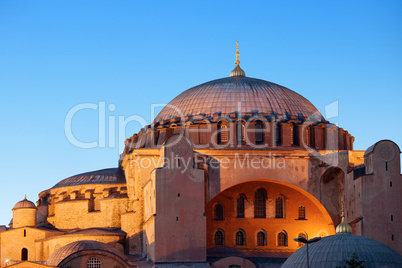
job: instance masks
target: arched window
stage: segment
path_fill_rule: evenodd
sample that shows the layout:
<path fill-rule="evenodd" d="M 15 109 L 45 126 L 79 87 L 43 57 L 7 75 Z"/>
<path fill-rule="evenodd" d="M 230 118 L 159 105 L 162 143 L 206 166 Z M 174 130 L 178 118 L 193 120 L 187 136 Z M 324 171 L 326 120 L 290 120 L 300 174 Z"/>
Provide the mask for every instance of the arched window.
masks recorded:
<path fill-rule="evenodd" d="M 21 251 L 21 260 L 24 261 L 28 260 L 28 250 L 25 248 L 24 247 Z"/>
<path fill-rule="evenodd" d="M 281 197 L 277 197 L 276 200 L 276 204 L 275 202 L 276 208 L 276 218 L 283 218 L 283 198 Z"/>
<path fill-rule="evenodd" d="M 237 123 L 237 144 L 240 145 L 245 141 L 245 124 L 244 122 L 239 120 Z"/>
<path fill-rule="evenodd" d="M 245 216 L 245 196 L 243 195 L 239 195 L 237 199 L 237 218 L 244 218 Z"/>
<path fill-rule="evenodd" d="M 246 245 L 246 236 L 244 231 L 243 230 L 239 230 L 236 234 L 236 245 L 238 246 L 242 246 Z"/>
<path fill-rule="evenodd" d="M 102 266 L 101 261 L 97 258 L 90 258 L 87 262 L 86 268 L 87 267 L 88 268 L 101 268 Z"/>
<path fill-rule="evenodd" d="M 228 142 L 228 129 L 226 123 L 221 121 L 221 122 L 218 123 L 217 128 L 218 132 L 217 133 L 217 143 L 219 144 L 223 144 Z"/>
<path fill-rule="evenodd" d="M 302 220 L 306 219 L 305 214 L 305 208 L 304 206 L 300 206 L 298 210 L 299 218 L 300 219 L 304 219 Z"/>
<path fill-rule="evenodd" d="M 264 144 L 264 140 L 263 123 L 260 121 L 256 121 L 255 126 L 255 141 L 256 145 L 259 145 Z"/>
<path fill-rule="evenodd" d="M 257 234 L 257 246 L 265 246 L 267 245 L 266 240 L 266 236 L 265 232 L 261 231 L 260 230 Z"/>
<path fill-rule="evenodd" d="M 265 189 L 261 188 L 260 188 L 255 192 L 254 209 L 254 217 L 257 218 L 266 218 L 266 201 L 267 195 Z"/>
<path fill-rule="evenodd" d="M 281 126 L 279 122 L 276 122 L 275 127 L 275 145 L 277 146 L 281 145 L 282 140 L 281 137 L 282 132 L 281 130 Z"/>
<path fill-rule="evenodd" d="M 288 246 L 288 242 L 287 235 L 285 232 L 280 232 L 278 235 L 278 246 L 281 247 L 286 247 Z"/>
<path fill-rule="evenodd" d="M 307 235 L 304 233 L 300 233 L 299 232 L 298 237 L 302 237 L 306 239 L 307 239 Z M 304 244 L 305 243 L 298 242 L 298 246 L 299 248 L 303 246 Z"/>
<path fill-rule="evenodd" d="M 98 197 L 94 197 L 93 203 L 94 202 L 93 210 L 96 211 L 100 211 L 100 198 L 101 200 L 100 196 L 96 196 Z"/>
<path fill-rule="evenodd" d="M 215 232 L 215 238 L 214 236 L 215 244 L 216 245 L 224 245 L 224 232 L 221 230 L 219 230 Z"/>
<path fill-rule="evenodd" d="M 214 210 L 214 220 L 224 220 L 224 209 L 223 205 L 218 203 L 218 204 L 215 205 Z"/>
<path fill-rule="evenodd" d="M 298 128 L 293 122 L 292 125 L 292 145 L 300 145 L 299 142 L 299 135 Z"/>

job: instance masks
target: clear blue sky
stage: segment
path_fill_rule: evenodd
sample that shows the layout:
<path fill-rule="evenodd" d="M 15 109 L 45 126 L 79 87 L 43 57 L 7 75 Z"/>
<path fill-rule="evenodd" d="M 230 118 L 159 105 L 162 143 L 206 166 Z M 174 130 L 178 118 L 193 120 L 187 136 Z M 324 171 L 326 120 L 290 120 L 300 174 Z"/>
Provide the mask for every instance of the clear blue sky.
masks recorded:
<path fill-rule="evenodd" d="M 304 96 L 323 112 L 326 105 L 339 101 L 339 115 L 328 119 L 349 131 L 356 138 L 355 149 L 364 150 L 378 140 L 390 139 L 402 146 L 401 108 L 402 62 L 402 1 L 134 1 L 54 1 L 34 1 L 0 0 L 0 88 L 1 96 L 0 167 L 1 173 L 0 224 L 9 224 L 12 206 L 27 194 L 29 200 L 36 201 L 40 191 L 50 188 L 62 179 L 78 173 L 117 166 L 119 151 L 118 146 L 110 146 L 107 140 L 105 148 L 79 149 L 67 140 L 64 129 L 65 118 L 71 108 L 82 103 L 115 104 L 115 111 L 106 110 L 106 117 L 116 118 L 137 115 L 150 122 L 151 104 L 166 103 L 186 89 L 207 81 L 228 76 L 234 65 L 235 42 L 240 41 L 241 65 L 247 76 L 271 81 L 290 88 Z M 73 134 L 79 139 L 87 142 L 96 141 L 98 134 L 98 111 L 88 109 L 79 113 L 73 118 Z M 122 135 L 128 137 L 139 130 L 139 123 L 130 123 Z"/>

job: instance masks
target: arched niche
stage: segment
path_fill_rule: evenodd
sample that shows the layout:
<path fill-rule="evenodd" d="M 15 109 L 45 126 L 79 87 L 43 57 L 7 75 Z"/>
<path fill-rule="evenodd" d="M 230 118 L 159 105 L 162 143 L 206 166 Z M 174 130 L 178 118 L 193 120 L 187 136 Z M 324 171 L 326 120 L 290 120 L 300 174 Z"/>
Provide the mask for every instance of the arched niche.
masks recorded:
<path fill-rule="evenodd" d="M 340 216 L 341 204 L 344 191 L 345 178 L 345 174 L 341 168 L 337 167 L 328 167 L 323 174 L 320 179 L 320 201 L 324 206 L 330 215 L 336 227 L 340 222 Z"/>

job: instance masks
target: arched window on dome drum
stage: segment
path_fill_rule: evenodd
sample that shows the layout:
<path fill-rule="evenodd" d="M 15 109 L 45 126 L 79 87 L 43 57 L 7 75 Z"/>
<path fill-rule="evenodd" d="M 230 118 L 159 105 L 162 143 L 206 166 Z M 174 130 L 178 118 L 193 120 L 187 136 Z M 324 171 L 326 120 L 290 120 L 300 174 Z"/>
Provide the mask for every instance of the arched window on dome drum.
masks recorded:
<path fill-rule="evenodd" d="M 257 246 L 266 246 L 267 242 L 266 244 L 266 234 L 262 231 L 261 231 L 257 233 Z"/>
<path fill-rule="evenodd" d="M 299 232 L 298 237 L 302 237 L 306 239 L 307 239 L 307 235 L 304 233 L 300 233 Z M 305 243 L 298 242 L 298 248 L 302 247 L 304 244 Z"/>
<path fill-rule="evenodd" d="M 294 145 L 298 146 L 299 144 L 299 137 L 298 126 L 297 128 L 296 124 L 292 123 L 292 145 Z"/>
<path fill-rule="evenodd" d="M 275 125 L 275 145 L 277 146 L 281 145 L 281 135 L 282 131 L 281 130 L 281 126 L 279 122 L 276 122 Z"/>
<path fill-rule="evenodd" d="M 300 219 L 304 220 L 306 218 L 305 215 L 305 208 L 304 206 L 300 206 L 298 210 L 299 218 Z"/>
<path fill-rule="evenodd" d="M 236 245 L 238 246 L 242 246 L 246 245 L 246 238 L 245 234 L 243 230 L 239 230 L 236 234 Z"/>
<path fill-rule="evenodd" d="M 214 220 L 224 220 L 224 209 L 223 205 L 219 203 L 214 206 Z"/>
<path fill-rule="evenodd" d="M 219 231 L 216 231 L 214 238 L 215 245 L 224 245 L 224 232 L 221 230 L 217 230 Z"/>
<path fill-rule="evenodd" d="M 288 246 L 288 242 L 287 235 L 285 232 L 280 232 L 278 235 L 278 246 L 281 247 L 286 247 Z"/>
<path fill-rule="evenodd" d="M 267 195 L 265 189 L 262 188 L 258 188 L 255 193 L 254 208 L 254 217 L 257 218 L 266 218 L 266 201 Z"/>
<path fill-rule="evenodd" d="M 221 121 L 221 122 L 218 123 L 217 130 L 218 130 L 217 135 L 217 143 L 220 144 L 224 144 L 228 142 L 228 128 L 226 123 Z"/>
<path fill-rule="evenodd" d="M 277 197 L 276 200 L 275 204 L 276 210 L 276 216 L 274 217 L 279 218 L 283 218 L 283 198 L 281 197 Z"/>
<path fill-rule="evenodd" d="M 238 196 L 237 201 L 237 218 L 244 218 L 245 216 L 245 196 L 241 194 L 241 195 Z"/>
<path fill-rule="evenodd" d="M 264 137 L 263 124 L 262 122 L 258 120 L 255 124 L 255 141 L 256 145 L 259 145 L 264 144 Z"/>
<path fill-rule="evenodd" d="M 102 266 L 101 261 L 97 258 L 90 258 L 87 262 L 86 268 L 87 267 L 88 268 L 101 268 Z"/>
<path fill-rule="evenodd" d="M 238 145 L 242 145 L 243 142 L 245 142 L 245 124 L 244 122 L 239 120 L 237 123 L 237 143 Z"/>
<path fill-rule="evenodd" d="M 21 251 L 21 260 L 24 261 L 28 260 L 28 250 L 25 248 L 24 247 Z"/>

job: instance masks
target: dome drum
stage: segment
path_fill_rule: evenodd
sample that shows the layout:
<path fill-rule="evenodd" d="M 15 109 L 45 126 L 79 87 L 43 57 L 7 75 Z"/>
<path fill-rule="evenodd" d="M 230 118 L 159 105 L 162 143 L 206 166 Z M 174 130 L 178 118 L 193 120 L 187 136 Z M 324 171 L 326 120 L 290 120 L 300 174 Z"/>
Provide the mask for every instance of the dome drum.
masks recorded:
<path fill-rule="evenodd" d="M 258 149 L 275 148 L 292 148 L 322 150 L 352 150 L 354 138 L 346 131 L 326 121 L 322 120 L 318 121 L 310 119 L 306 119 L 302 114 L 296 115 L 285 114 L 285 116 L 280 117 L 275 112 L 267 113 L 262 113 L 256 110 L 246 113 L 233 112 L 223 117 L 219 112 L 212 115 L 189 115 L 182 118 L 177 117 L 160 121 L 147 126 L 138 133 L 125 141 L 126 146 L 123 155 L 129 153 L 134 149 L 145 148 L 158 148 L 166 141 L 169 136 L 176 133 L 182 133 L 189 137 L 196 148 L 207 148 L 211 149 L 232 148 L 254 148 Z"/>

